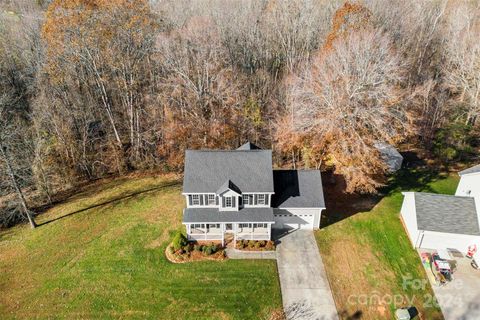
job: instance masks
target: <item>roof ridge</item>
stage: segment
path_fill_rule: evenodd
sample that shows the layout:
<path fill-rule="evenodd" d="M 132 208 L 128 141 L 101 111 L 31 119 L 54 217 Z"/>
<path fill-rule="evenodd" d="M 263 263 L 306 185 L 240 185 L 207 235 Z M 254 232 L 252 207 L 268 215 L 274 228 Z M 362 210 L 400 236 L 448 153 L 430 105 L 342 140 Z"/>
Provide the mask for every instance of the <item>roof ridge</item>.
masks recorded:
<path fill-rule="evenodd" d="M 460 196 L 447 194 L 443 194 L 428 192 L 424 192 L 418 191 L 420 192 L 414 191 L 412 192 L 415 194 L 420 194 L 436 196 L 451 197 L 459 198 L 463 198 L 474 199 L 474 197 L 466 196 Z"/>

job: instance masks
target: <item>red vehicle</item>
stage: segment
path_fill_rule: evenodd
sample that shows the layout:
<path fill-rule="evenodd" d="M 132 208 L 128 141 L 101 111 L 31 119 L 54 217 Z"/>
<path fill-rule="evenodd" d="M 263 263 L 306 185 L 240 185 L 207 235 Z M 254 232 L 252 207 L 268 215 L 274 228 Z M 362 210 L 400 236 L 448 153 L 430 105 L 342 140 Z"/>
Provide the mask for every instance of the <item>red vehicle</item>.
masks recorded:
<path fill-rule="evenodd" d="M 432 256 L 433 263 L 436 269 L 447 281 L 451 281 L 452 279 L 452 270 L 450 265 L 448 261 L 439 257 L 438 253 L 433 253 Z"/>

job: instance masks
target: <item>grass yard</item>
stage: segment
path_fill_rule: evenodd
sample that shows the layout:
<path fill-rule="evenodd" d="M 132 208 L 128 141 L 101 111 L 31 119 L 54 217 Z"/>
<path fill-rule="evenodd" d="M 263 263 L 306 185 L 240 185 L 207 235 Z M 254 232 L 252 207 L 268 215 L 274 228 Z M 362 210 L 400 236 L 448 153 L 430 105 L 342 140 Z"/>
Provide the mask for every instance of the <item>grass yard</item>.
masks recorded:
<path fill-rule="evenodd" d="M 268 319 L 273 311 L 281 308 L 281 296 L 275 261 L 251 261 L 231 260 L 223 262 L 208 261 L 177 265 L 167 262 L 163 253 L 173 231 L 181 228 L 181 210 L 184 204 L 180 183 L 174 181 L 174 177 L 158 177 L 140 178 L 130 177 L 95 184 L 90 186 L 64 203 L 54 207 L 37 218 L 39 223 L 47 223 L 34 230 L 22 225 L 0 232 L 0 318 L 70 318 L 203 319 Z"/>
<path fill-rule="evenodd" d="M 400 302 L 406 298 L 413 299 L 415 306 L 420 309 L 425 319 L 443 319 L 440 309 L 431 301 L 432 290 L 427 281 L 424 288 L 407 283 L 404 288 L 403 277 L 422 280 L 427 279 L 419 257 L 411 245 L 400 221 L 399 214 L 403 198 L 400 191 L 414 190 L 440 193 L 453 194 L 459 179 L 456 175 L 443 175 L 432 172 L 412 171 L 401 172 L 391 180 L 388 189 L 384 190 L 385 196 L 370 211 L 362 212 L 338 222 L 316 232 L 316 237 L 339 312 L 343 319 L 392 319 L 395 301 Z M 404 306 L 399 302 L 398 307 Z"/>

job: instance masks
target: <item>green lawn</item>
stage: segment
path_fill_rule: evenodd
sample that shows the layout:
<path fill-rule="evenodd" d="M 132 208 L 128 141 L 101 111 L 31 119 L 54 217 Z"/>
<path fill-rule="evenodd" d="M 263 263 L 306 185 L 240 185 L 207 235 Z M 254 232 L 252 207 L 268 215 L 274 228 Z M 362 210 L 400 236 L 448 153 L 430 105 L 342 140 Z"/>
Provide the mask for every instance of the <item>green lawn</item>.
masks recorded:
<path fill-rule="evenodd" d="M 39 223 L 59 218 L 34 230 L 21 226 L 0 232 L 0 318 L 86 318 L 217 319 L 268 319 L 273 311 L 281 308 L 281 296 L 275 261 L 250 261 L 230 260 L 223 262 L 199 262 L 177 265 L 167 262 L 163 253 L 173 231 L 181 229 L 181 210 L 184 203 L 179 184 L 170 179 L 161 177 L 139 178 L 132 177 L 94 184 L 64 203 L 56 206 L 38 218 Z"/>
<path fill-rule="evenodd" d="M 416 251 L 412 248 L 399 218 L 399 214 L 403 198 L 400 191 L 413 190 L 453 194 L 459 179 L 456 175 L 441 175 L 435 172 L 415 171 L 402 171 L 390 181 L 388 189 L 382 190 L 385 195 L 371 211 L 359 213 L 316 232 L 316 236 L 338 309 L 344 319 L 357 314 L 366 319 L 390 319 L 394 310 L 395 300 L 399 302 L 414 298 L 414 303 L 422 312 L 425 319 L 443 319 L 438 307 L 428 305 L 432 290 L 428 284 L 423 288 L 415 288 L 409 284 L 404 287 L 403 277 L 424 280 L 426 276 Z M 401 302 L 396 306 L 402 306 Z"/>

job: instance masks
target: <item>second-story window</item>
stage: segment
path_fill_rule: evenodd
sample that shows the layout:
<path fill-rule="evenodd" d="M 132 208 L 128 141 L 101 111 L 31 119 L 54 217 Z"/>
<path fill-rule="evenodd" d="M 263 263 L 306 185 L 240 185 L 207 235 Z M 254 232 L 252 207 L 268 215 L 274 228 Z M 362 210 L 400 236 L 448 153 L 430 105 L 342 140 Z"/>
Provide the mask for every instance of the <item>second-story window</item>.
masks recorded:
<path fill-rule="evenodd" d="M 215 205 L 216 203 L 215 195 L 213 194 L 208 194 L 208 205 Z"/>
<path fill-rule="evenodd" d="M 230 197 L 225 197 L 225 207 L 230 208 L 232 207 L 232 198 Z"/>
<path fill-rule="evenodd" d="M 257 201 L 259 205 L 265 205 L 265 194 L 258 194 L 258 196 Z"/>
<path fill-rule="evenodd" d="M 200 196 L 197 194 L 193 194 L 192 197 L 192 205 L 200 205 Z"/>
<path fill-rule="evenodd" d="M 243 201 L 243 205 L 250 205 L 251 203 L 249 201 L 249 195 L 247 194 L 243 194 L 242 197 Z"/>

